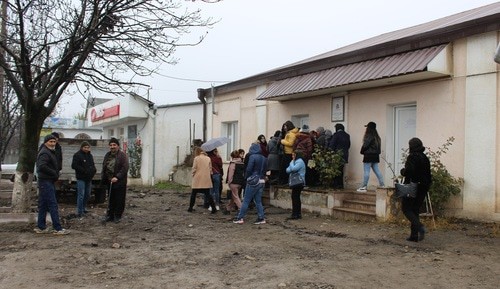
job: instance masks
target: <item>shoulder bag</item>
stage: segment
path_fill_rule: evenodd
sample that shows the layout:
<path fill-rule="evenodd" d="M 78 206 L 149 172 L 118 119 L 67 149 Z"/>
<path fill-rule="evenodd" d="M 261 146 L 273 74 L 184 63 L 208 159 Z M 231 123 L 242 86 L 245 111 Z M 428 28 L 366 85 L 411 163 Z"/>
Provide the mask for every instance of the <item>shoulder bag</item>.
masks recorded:
<path fill-rule="evenodd" d="M 411 182 L 408 184 L 395 183 L 395 189 L 396 197 L 399 198 L 415 198 L 417 194 L 418 184 L 419 183 Z"/>
<path fill-rule="evenodd" d="M 293 188 L 294 187 L 299 186 L 303 186 L 305 183 L 303 177 L 297 172 L 291 172 L 289 175 L 289 187 Z"/>

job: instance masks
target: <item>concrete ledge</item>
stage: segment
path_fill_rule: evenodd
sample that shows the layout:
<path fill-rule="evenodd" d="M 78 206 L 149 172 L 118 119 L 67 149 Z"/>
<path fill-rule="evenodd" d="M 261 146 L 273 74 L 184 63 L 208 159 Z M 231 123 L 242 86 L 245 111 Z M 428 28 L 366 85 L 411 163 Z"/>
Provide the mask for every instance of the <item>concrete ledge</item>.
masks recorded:
<path fill-rule="evenodd" d="M 344 207 L 344 200 L 352 202 L 353 199 L 365 204 L 373 203 L 375 206 L 375 213 L 358 213 L 361 215 L 369 215 L 375 217 L 379 221 L 386 221 L 391 218 L 397 213 L 399 206 L 399 201 L 393 198 L 394 188 L 377 188 L 376 192 L 360 193 L 348 190 L 341 191 L 335 190 L 307 189 L 307 188 L 302 191 L 301 195 L 302 209 L 309 212 L 317 213 L 324 215 L 333 216 L 335 211 Z M 287 187 L 275 186 L 270 186 L 270 205 L 281 208 L 288 209 L 292 209 L 291 198 L 291 189 Z"/>
<path fill-rule="evenodd" d="M 0 223 L 7 223 L 20 222 L 31 223 L 35 223 L 37 218 L 37 214 L 33 213 L 0 213 Z M 47 221 L 50 221 L 50 217 L 47 217 Z"/>

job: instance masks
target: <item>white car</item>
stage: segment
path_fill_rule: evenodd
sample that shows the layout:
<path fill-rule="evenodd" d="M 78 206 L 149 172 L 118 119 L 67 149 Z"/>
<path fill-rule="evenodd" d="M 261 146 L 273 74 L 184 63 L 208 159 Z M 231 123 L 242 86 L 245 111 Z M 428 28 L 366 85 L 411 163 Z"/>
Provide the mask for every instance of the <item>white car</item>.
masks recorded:
<path fill-rule="evenodd" d="M 1 173 L 4 174 L 14 174 L 16 170 L 17 166 L 17 162 L 16 164 L 1 164 Z"/>

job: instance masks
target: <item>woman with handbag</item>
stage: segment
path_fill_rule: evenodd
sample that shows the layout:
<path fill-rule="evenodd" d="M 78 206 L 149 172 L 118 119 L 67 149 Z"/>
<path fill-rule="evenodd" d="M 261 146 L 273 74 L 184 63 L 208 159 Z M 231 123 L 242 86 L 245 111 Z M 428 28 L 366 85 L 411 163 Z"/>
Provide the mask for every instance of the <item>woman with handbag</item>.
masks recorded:
<path fill-rule="evenodd" d="M 300 150 L 295 150 L 292 154 L 292 159 L 289 165 L 286 170 L 289 175 L 289 185 L 292 190 L 292 215 L 287 219 L 294 220 L 301 219 L 301 203 L 300 196 L 303 189 L 305 185 L 305 180 L 306 168 L 305 163 L 303 160 L 303 152 Z"/>
<path fill-rule="evenodd" d="M 413 182 L 418 184 L 416 198 L 404 197 L 402 199 L 402 210 L 404 215 L 411 222 L 411 233 L 407 240 L 408 241 L 417 242 L 423 240 L 426 232 L 425 228 L 421 223 L 419 218 L 420 210 L 432 182 L 431 175 L 430 162 L 428 158 L 424 153 L 425 149 L 422 142 L 419 138 L 413 138 L 409 140 L 409 154 L 407 157 L 404 168 L 402 168 L 400 173 L 405 177 L 404 183 L 408 183 Z"/>

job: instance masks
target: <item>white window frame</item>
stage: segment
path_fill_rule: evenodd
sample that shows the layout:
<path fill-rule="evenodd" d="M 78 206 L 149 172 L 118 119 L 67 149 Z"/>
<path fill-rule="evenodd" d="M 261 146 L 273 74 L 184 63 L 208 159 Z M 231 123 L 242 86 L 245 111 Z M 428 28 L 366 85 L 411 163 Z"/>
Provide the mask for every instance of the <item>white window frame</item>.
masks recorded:
<path fill-rule="evenodd" d="M 219 149 L 221 157 L 225 158 L 225 161 L 229 161 L 231 158 L 230 156 L 231 152 L 237 149 L 237 142 L 239 138 L 238 135 L 238 121 L 231 121 L 229 122 L 222 122 L 222 135 L 227 137 L 229 138 L 229 142 L 224 146 L 223 146 Z"/>

